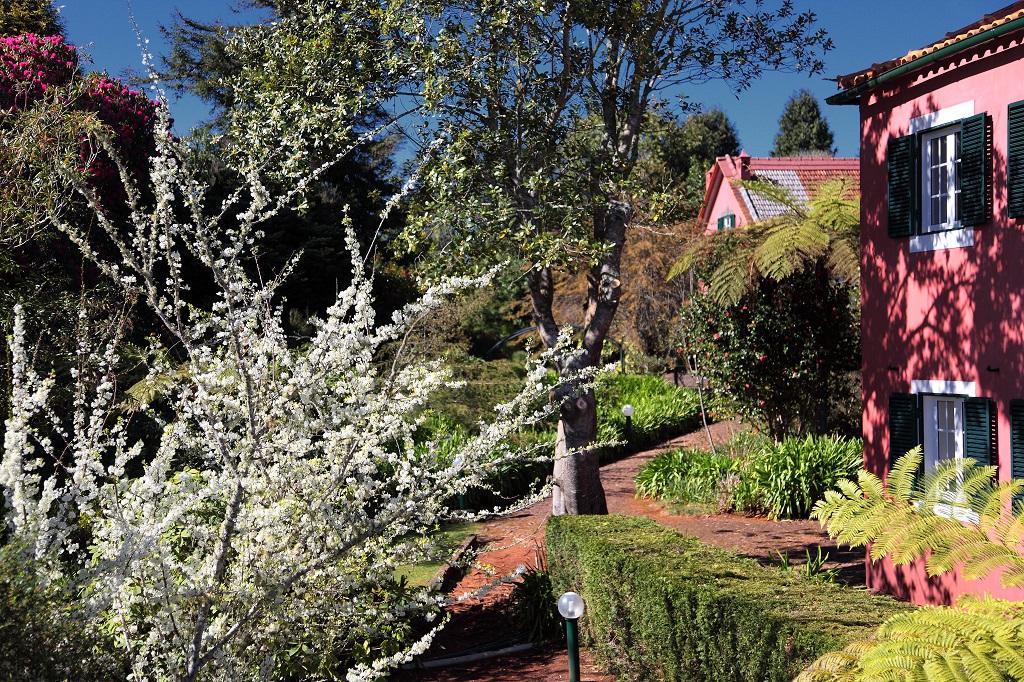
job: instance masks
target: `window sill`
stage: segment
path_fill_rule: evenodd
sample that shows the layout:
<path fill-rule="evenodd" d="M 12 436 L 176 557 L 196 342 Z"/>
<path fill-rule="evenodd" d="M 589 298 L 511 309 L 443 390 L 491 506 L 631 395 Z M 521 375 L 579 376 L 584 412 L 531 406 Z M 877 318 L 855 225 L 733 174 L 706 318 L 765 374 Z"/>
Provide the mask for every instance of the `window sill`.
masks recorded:
<path fill-rule="evenodd" d="M 957 504 L 946 504 L 940 503 L 934 505 L 932 509 L 933 513 L 937 516 L 956 520 L 962 523 L 972 525 L 976 525 L 981 521 L 978 513 L 971 509 Z M 916 506 L 919 510 L 922 506 L 922 502 L 917 502 Z"/>
<path fill-rule="evenodd" d="M 941 231 L 917 235 L 910 238 L 910 253 L 917 253 L 974 246 L 974 227 L 966 227 L 957 229 Z"/>

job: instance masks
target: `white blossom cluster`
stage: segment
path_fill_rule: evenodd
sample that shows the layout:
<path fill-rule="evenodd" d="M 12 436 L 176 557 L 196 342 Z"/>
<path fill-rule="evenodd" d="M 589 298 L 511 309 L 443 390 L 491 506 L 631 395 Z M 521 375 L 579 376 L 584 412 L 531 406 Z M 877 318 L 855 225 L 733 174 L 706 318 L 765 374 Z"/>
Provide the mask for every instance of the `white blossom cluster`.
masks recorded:
<path fill-rule="evenodd" d="M 541 454 L 516 452 L 506 444 L 512 433 L 548 418 L 557 407 L 546 400 L 544 356 L 531 367 L 524 389 L 449 460 L 413 447 L 417 417 L 427 398 L 450 381 L 440 362 L 405 358 L 404 347 L 413 326 L 460 289 L 485 284 L 487 277 L 442 282 L 384 324 L 375 319 L 371 288 L 354 236 L 348 232 L 354 275 L 302 349 L 289 348 L 273 296 L 283 275 L 264 283 L 246 273 L 260 222 L 275 213 L 294 194 L 273 198 L 253 172 L 244 188 L 217 207 L 206 206 L 207 187 L 172 135 L 165 110 L 161 115 L 148 207 L 127 173 L 122 173 L 132 210 L 128 225 L 114 224 L 88 186 L 70 176 L 119 256 L 111 260 L 71 223 L 60 226 L 99 267 L 158 316 L 165 336 L 149 349 L 150 366 L 134 411 L 117 379 L 118 339 L 90 352 L 90 372 L 78 375 L 73 415 L 56 415 L 47 407 L 54 380 L 32 369 L 20 313 L 12 336 L 14 389 L 0 472 L 10 525 L 54 575 L 69 578 L 81 591 L 87 617 L 114 632 L 131 665 L 130 680 L 271 680 L 283 633 L 298 627 L 323 630 L 322 642 L 358 628 L 381 630 L 435 610 L 440 598 L 423 590 L 397 604 L 375 602 L 373 588 L 392 579 L 396 566 L 423 559 L 431 549 L 424 536 L 449 514 L 444 502 L 478 485 L 512 460 Z M 216 284 L 217 298 L 209 310 L 190 306 L 183 263 L 188 259 L 200 262 Z M 349 671 L 349 679 L 368 679 L 426 649 L 433 631 L 411 648 Z M 158 428 L 147 440 L 132 426 L 144 419 Z"/>

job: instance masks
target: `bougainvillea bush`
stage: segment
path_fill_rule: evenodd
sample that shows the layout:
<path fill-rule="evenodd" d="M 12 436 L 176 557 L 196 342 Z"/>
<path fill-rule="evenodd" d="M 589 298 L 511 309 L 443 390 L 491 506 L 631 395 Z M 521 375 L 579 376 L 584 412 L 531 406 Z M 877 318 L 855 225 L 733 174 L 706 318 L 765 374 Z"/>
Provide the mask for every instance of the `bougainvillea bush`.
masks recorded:
<path fill-rule="evenodd" d="M 39 36 L 34 33 L 0 38 L 0 110 L 18 110 L 27 108 L 51 88 L 69 84 L 78 71 L 78 57 L 75 47 L 64 42 L 63 36 Z"/>

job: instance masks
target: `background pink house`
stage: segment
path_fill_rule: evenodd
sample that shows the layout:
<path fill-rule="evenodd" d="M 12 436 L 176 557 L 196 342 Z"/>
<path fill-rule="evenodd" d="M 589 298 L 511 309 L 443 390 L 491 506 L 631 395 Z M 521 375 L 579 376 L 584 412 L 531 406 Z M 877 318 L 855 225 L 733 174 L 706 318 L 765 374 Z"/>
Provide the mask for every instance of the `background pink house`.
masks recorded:
<path fill-rule="evenodd" d="M 893 457 L 922 442 L 928 466 L 947 458 L 969 458 L 998 465 L 999 479 L 1024 478 L 1024 290 L 1024 92 L 1024 2 L 1017 2 L 924 48 L 839 79 L 840 93 L 828 99 L 831 104 L 857 104 L 861 115 L 863 385 L 865 456 L 869 469 L 884 474 Z M 918 603 L 948 603 L 963 593 L 985 593 L 1024 600 L 1024 590 L 1003 590 L 995 578 L 968 582 L 958 575 L 930 581 L 919 564 L 902 570 L 885 561 L 868 565 L 868 586 L 907 597 Z"/>
<path fill-rule="evenodd" d="M 760 196 L 741 186 L 737 180 L 760 180 L 774 183 L 785 188 L 799 201 L 806 202 L 824 181 L 841 177 L 847 179 L 851 192 L 859 192 L 859 160 L 855 158 L 838 158 L 823 156 L 753 158 L 742 151 L 738 156 L 720 156 L 706 174 L 706 191 L 698 217 L 698 224 L 703 225 L 706 232 L 740 227 L 779 215 L 788 210 L 785 206 Z"/>

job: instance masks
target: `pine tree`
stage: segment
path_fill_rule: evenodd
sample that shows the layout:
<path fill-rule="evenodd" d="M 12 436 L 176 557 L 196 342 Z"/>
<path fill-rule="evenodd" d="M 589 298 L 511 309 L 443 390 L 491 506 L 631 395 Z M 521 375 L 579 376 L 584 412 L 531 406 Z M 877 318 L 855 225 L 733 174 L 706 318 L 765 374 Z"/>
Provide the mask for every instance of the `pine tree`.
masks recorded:
<path fill-rule="evenodd" d="M 63 35 L 63 28 L 58 13 L 51 0 L 0 0 L 0 37 L 32 33 L 40 35 Z"/>
<path fill-rule="evenodd" d="M 835 154 L 833 134 L 827 122 L 822 115 L 818 102 L 808 90 L 802 90 L 795 93 L 788 101 L 779 122 L 779 131 L 775 138 L 772 156 L 789 156 L 805 154 L 826 154 L 831 155 Z"/>

